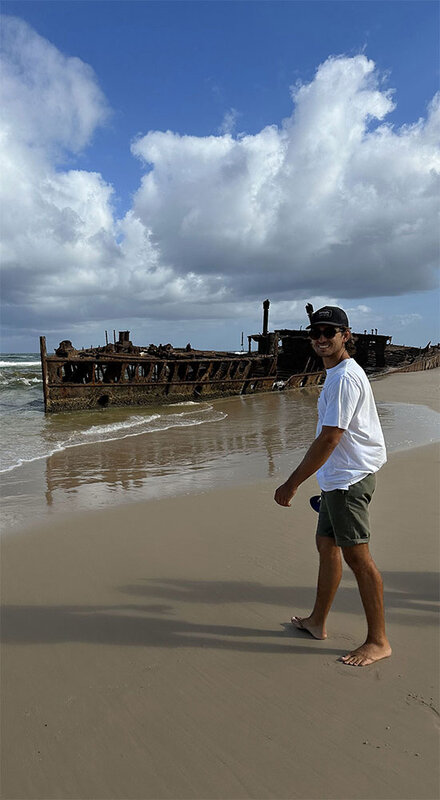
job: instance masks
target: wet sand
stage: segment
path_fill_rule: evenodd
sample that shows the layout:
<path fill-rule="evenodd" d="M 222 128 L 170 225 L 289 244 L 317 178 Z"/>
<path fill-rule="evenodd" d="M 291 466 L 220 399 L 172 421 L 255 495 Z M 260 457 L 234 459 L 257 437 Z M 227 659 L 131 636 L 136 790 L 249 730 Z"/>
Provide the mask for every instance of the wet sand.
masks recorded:
<path fill-rule="evenodd" d="M 388 633 L 394 649 L 393 657 L 366 668 L 346 667 L 337 658 L 364 639 L 365 626 L 355 581 L 347 567 L 329 621 L 329 639 L 317 642 L 287 624 L 292 613 L 306 614 L 313 603 L 316 572 L 314 537 L 316 518 L 307 499 L 318 490 L 314 478 L 302 486 L 290 510 L 273 504 L 274 479 L 244 485 L 65 516 L 5 537 L 2 544 L 2 755 L 2 798 L 56 799 L 245 799 L 430 800 L 438 796 L 438 632 L 436 615 L 438 594 L 439 447 L 434 445 L 394 454 L 380 473 L 372 510 L 372 551 L 384 578 Z M 375 397 L 382 402 L 420 402 L 438 410 L 439 370 L 392 376 L 374 382 Z"/>

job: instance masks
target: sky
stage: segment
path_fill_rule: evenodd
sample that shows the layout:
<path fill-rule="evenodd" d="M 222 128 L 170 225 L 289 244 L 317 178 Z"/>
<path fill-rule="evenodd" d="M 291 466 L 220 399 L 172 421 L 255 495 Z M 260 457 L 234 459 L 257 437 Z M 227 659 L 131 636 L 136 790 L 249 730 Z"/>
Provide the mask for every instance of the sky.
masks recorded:
<path fill-rule="evenodd" d="M 241 335 L 262 331 L 262 300 L 271 299 L 270 329 L 307 325 L 304 306 L 340 305 L 347 310 L 353 331 L 376 328 L 397 343 L 420 346 L 439 341 L 439 175 L 440 171 L 439 4 L 430 0 L 309 0 L 149 1 L 66 0 L 26 2 L 3 0 L 1 26 L 0 217 L 1 249 L 1 352 L 35 352 L 40 334 L 46 334 L 49 351 L 65 338 L 77 347 L 104 344 L 104 331 L 130 330 L 134 344 L 165 343 L 199 348 L 240 349 Z"/>

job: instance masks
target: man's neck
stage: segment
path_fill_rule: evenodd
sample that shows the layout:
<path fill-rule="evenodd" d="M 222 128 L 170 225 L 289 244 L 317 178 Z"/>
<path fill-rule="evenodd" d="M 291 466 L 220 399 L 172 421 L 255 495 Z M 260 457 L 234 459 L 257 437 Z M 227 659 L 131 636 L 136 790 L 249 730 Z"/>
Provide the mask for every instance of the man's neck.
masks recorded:
<path fill-rule="evenodd" d="M 326 370 L 330 369 L 336 366 L 344 360 L 349 359 L 350 356 L 344 348 L 342 354 L 336 354 L 327 358 L 328 357 L 323 357 L 323 363 Z"/>

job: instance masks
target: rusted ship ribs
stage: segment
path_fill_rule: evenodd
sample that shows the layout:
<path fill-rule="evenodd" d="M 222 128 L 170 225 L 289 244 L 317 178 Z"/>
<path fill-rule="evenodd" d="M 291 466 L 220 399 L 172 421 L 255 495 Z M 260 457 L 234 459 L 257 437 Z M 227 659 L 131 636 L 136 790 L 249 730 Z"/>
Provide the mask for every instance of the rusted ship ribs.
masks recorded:
<path fill-rule="evenodd" d="M 243 395 L 321 384 L 324 379 L 323 365 L 312 349 L 307 331 L 300 329 L 280 329 L 270 332 L 268 322 L 270 302 L 266 300 L 263 304 L 263 332 L 248 336 L 248 353 L 194 350 L 189 343 L 185 348 L 174 348 L 169 344 L 142 348 L 132 344 L 129 331 L 121 331 L 111 344 L 106 331 L 106 346 L 78 350 L 67 340 L 62 341 L 53 355 L 47 353 L 45 336 L 40 336 L 40 344 L 45 412 L 116 406 L 156 405 L 214 398 L 239 394 Z M 356 359 L 369 373 L 383 371 L 387 364 L 387 348 L 391 347 L 391 337 L 378 334 L 377 330 L 354 334 L 356 345 Z M 417 362 L 417 348 L 395 348 L 392 366 L 397 367 L 407 359 Z M 425 360 L 433 357 L 433 348 L 428 347 L 424 355 Z M 411 360 L 407 350 L 416 351 Z M 253 343 L 257 343 L 257 352 L 252 351 Z"/>
<path fill-rule="evenodd" d="M 424 371 L 440 367 L 440 345 L 433 346 L 429 345 L 427 347 L 419 350 L 414 356 L 407 358 L 405 362 L 402 366 L 392 367 L 388 372 L 399 373 Z"/>
<path fill-rule="evenodd" d="M 45 411 L 71 410 L 113 405 L 148 405 L 181 402 L 239 394 L 253 393 L 270 390 L 276 380 L 276 359 L 274 355 L 242 354 L 193 350 L 190 346 L 183 350 L 174 348 L 169 345 L 156 347 L 152 344 L 145 350 L 132 344 L 129 339 L 129 332 L 120 332 L 118 342 L 104 347 L 78 351 L 74 349 L 69 341 L 61 342 L 54 355 L 47 355 L 45 337 L 40 338 Z"/>

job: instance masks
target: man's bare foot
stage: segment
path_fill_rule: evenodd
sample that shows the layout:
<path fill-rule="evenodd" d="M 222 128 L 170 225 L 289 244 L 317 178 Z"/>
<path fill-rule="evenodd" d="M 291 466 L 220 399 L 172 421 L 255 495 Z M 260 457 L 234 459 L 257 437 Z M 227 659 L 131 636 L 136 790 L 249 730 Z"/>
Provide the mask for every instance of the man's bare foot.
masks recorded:
<path fill-rule="evenodd" d="M 377 661 L 391 656 L 392 651 L 389 643 L 382 645 L 375 644 L 366 642 L 361 646 L 340 659 L 345 665 L 360 666 L 367 666 Z"/>
<path fill-rule="evenodd" d="M 322 640 L 327 638 L 327 634 L 325 630 L 322 626 L 315 625 L 311 619 L 311 617 L 307 618 L 302 618 L 295 616 L 291 616 L 291 622 L 294 627 L 298 629 L 309 633 L 316 639 Z"/>

